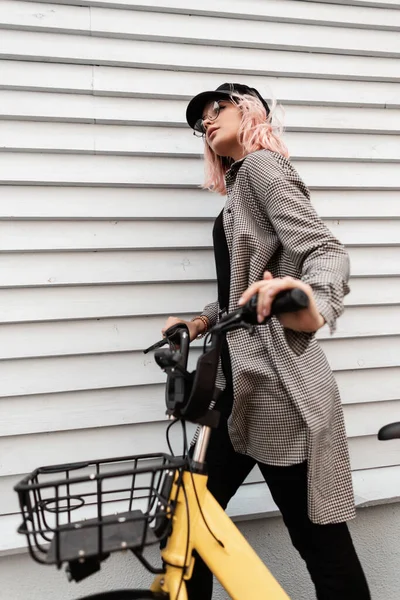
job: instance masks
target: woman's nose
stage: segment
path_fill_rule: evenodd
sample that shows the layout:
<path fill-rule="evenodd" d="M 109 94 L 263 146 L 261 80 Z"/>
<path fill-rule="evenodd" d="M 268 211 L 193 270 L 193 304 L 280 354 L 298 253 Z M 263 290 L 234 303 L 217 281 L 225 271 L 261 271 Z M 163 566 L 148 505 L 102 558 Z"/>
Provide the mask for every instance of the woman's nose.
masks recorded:
<path fill-rule="evenodd" d="M 212 122 L 210 118 L 207 115 L 202 121 L 203 128 L 206 130 L 207 130 L 207 128 L 211 123 Z"/>

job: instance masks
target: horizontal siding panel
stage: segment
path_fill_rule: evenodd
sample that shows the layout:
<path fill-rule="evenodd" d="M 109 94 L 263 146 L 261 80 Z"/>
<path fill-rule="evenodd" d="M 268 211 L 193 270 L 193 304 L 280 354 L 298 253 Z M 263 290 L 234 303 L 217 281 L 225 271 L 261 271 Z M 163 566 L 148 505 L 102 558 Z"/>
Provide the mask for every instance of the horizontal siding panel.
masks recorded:
<path fill-rule="evenodd" d="M 179 282 L 178 284 L 170 283 L 138 285 L 119 285 L 85 287 L 24 289 L 20 290 L 0 290 L 0 323 L 14 322 L 43 321 L 113 317 L 124 317 L 134 315 L 179 314 L 195 312 L 217 297 L 216 284 L 212 282 Z M 400 280 L 399 278 L 398 299 L 400 303 Z M 379 283 L 378 289 L 386 285 Z"/>
<path fill-rule="evenodd" d="M 389 335 L 400 333 L 400 321 L 399 317 L 400 302 L 396 306 L 381 306 L 355 307 L 347 306 L 345 312 L 337 322 L 337 328 L 335 334 L 335 339 L 349 337 Z M 325 327 L 317 333 L 317 338 L 324 339 L 329 337 L 329 331 Z"/>
<path fill-rule="evenodd" d="M 366 469 L 377 467 L 383 467 L 391 465 L 399 465 L 399 457 L 397 444 L 383 443 L 377 439 L 377 435 L 358 437 L 349 439 L 349 444 L 351 467 L 353 470 Z"/>
<path fill-rule="evenodd" d="M 141 98 L 186 100 L 205 89 L 215 89 L 221 82 L 230 77 L 223 70 L 219 73 L 199 73 L 159 70 L 64 64 L 0 60 L 0 89 L 30 90 L 111 96 L 124 96 Z M 300 87 L 297 78 L 289 78 L 280 76 L 272 78 L 254 75 L 241 75 L 241 81 L 255 87 L 266 94 L 277 99 L 287 105 L 339 105 L 363 107 L 400 108 L 400 83 L 371 82 L 366 86 L 364 82 L 348 81 L 344 87 L 340 81 L 334 80 L 303 79 Z M 1 104 L 4 108 L 5 100 L 3 96 Z M 374 124 L 366 122 L 366 127 Z"/>
<path fill-rule="evenodd" d="M 388 83 L 377 81 L 370 82 L 348 81 L 345 86 L 338 80 L 325 78 L 324 80 L 304 76 L 299 87 L 298 77 L 285 77 L 282 72 L 270 77 L 255 73 L 248 75 L 245 71 L 239 76 L 242 82 L 258 89 L 263 93 L 287 105 L 297 104 L 318 105 L 340 105 L 388 108 L 398 108 L 400 103 L 399 83 Z M 188 100 L 191 96 L 208 89 L 215 89 L 222 81 L 231 79 L 223 66 L 220 73 L 203 72 L 195 73 L 189 71 L 183 72 L 173 72 L 149 69 L 124 69 L 116 67 L 95 66 L 93 72 L 93 90 L 95 94 L 146 97 Z M 55 66 L 48 66 L 55 71 Z"/>
<path fill-rule="evenodd" d="M 17 396 L 35 394 L 42 394 L 80 390 L 110 388 L 165 383 L 165 375 L 156 364 L 152 355 L 146 356 L 141 352 L 131 353 L 105 354 L 83 356 L 29 359 L 23 359 L 12 361 L 0 361 L 0 370 L 2 385 L 0 392 L 0 396 Z M 199 353 L 194 350 L 191 357 L 191 364 L 193 368 Z M 157 336 L 151 343 L 160 338 Z"/>
<path fill-rule="evenodd" d="M 30 4 L 16 0 L 0 0 L 0 23 L 3 28 L 17 28 L 38 31 L 83 34 L 102 37 L 111 37 L 140 40 L 168 41 L 197 44 L 209 44 L 220 46 L 290 50 L 303 50 L 315 52 L 352 54 L 359 55 L 400 57 L 400 41 L 397 32 L 388 30 L 331 27 L 324 25 L 315 25 L 274 22 L 260 22 L 243 18 L 239 29 L 236 19 L 224 18 L 221 25 L 221 19 L 210 16 L 158 13 L 156 19 L 152 12 L 115 10 L 104 8 L 92 7 L 90 11 L 85 7 L 55 6 L 50 10 L 45 6 L 38 4 L 38 8 L 44 8 L 42 18 L 38 19 Z"/>
<path fill-rule="evenodd" d="M 34 185 L 49 184 L 103 186 L 139 186 L 196 187 L 201 184 L 204 174 L 203 161 L 193 158 L 186 158 L 179 161 L 173 158 L 108 156 L 48 154 L 34 154 L 3 152 L 0 156 L 0 184 L 30 184 Z M 395 168 L 389 163 L 375 163 L 370 164 L 353 162 L 344 163 L 336 162 L 323 163 L 311 161 L 294 163 L 307 185 L 313 188 L 325 188 L 329 187 L 339 189 L 353 188 L 382 189 L 400 189 L 400 170 Z"/>
<path fill-rule="evenodd" d="M 149 422 L 165 420 L 165 374 L 161 383 L 143 385 L 90 390 L 5 397 L 0 401 L 0 437 L 57 431 Z M 394 406 L 398 408 L 396 403 L 400 398 L 400 366 L 391 368 L 369 369 L 336 372 L 336 378 L 344 405 L 349 412 L 350 423 L 354 423 L 354 428 L 363 427 L 363 422 L 357 423 L 357 406 L 368 414 L 376 413 L 377 424 L 381 418 L 382 424 Z M 381 417 L 379 407 L 382 403 L 385 407 Z M 369 404 L 373 404 L 371 411 L 367 408 Z"/>
<path fill-rule="evenodd" d="M 219 47 L 217 52 L 214 46 L 187 44 L 183 53 L 181 44 L 152 41 L 143 41 L 25 31 L 11 31 L 3 30 L 0 41 L 0 59 L 10 59 L 106 65 L 174 70 L 213 72 L 222 72 L 234 74 L 278 75 L 292 77 L 316 77 L 326 79 L 341 79 L 400 82 L 397 58 L 392 58 L 324 54 L 323 61 L 318 53 L 256 49 Z"/>
<path fill-rule="evenodd" d="M 137 423 L 155 422 L 165 420 L 165 387 L 164 383 L 133 387 L 126 387 L 40 395 L 2 398 L 0 405 L 0 437 L 76 429 L 80 429 Z M 25 419 L 20 419 L 22 413 Z"/>
<path fill-rule="evenodd" d="M 161 337 L 161 330 L 168 315 L 134 317 L 53 322 L 10 324 L 2 324 L 0 360 L 46 356 L 55 356 L 137 351 L 147 347 Z M 330 338 L 329 330 L 325 327 L 317 334 L 320 340 L 330 340 L 328 352 L 335 352 L 329 347 L 343 344 L 340 339 L 390 335 L 400 335 L 399 305 L 391 307 L 364 307 L 348 308 L 339 322 L 338 330 L 334 338 Z M 179 316 L 189 319 L 195 316 L 186 309 Z M 202 308 L 199 302 L 196 308 L 197 313 Z M 368 338 L 366 345 L 372 343 Z M 346 361 L 348 354 L 344 351 Z"/>
<path fill-rule="evenodd" d="M 377 368 L 387 366 L 398 366 L 400 363 L 400 336 L 386 337 L 382 336 L 363 339 L 338 339 L 320 342 L 321 346 L 324 351 L 333 370 L 343 370 L 365 368 Z"/>
<path fill-rule="evenodd" d="M 378 402 L 388 400 L 398 400 L 400 397 L 400 366 L 389 368 L 368 369 L 339 371 L 334 374 L 340 391 L 342 402 L 345 404 L 361 404 L 369 402 Z"/>
<path fill-rule="evenodd" d="M 31 435 L 20 440 L 6 437 L 0 438 L 0 451 L 3 461 L 0 467 L 0 476 L 14 475 L 29 472 L 38 466 L 49 464 L 56 464 L 138 454 L 144 454 L 156 452 L 168 452 L 165 431 L 168 424 L 164 422 L 143 424 L 139 426 L 131 425 L 101 429 L 92 429 Z M 177 454 L 182 451 L 182 438 L 181 427 L 171 428 L 171 444 Z M 15 452 L 19 441 L 23 441 L 20 452 Z"/>
<path fill-rule="evenodd" d="M 26 322 L 123 317 L 134 315 L 180 314 L 196 312 L 216 297 L 216 284 L 212 282 L 173 283 L 126 285 L 59 287 L 12 289 L 0 289 L 0 323 Z M 350 280 L 351 294 L 344 299 L 347 306 L 371 306 L 371 312 L 356 312 L 361 315 L 383 315 L 387 307 L 391 315 L 397 308 L 385 305 L 400 304 L 400 278 L 371 278 L 354 279 Z M 338 322 L 338 330 L 352 328 L 350 315 L 354 316 L 354 312 L 348 309 Z M 382 323 L 376 326 L 374 321 L 355 325 L 372 330 Z"/>
<path fill-rule="evenodd" d="M 153 282 L 176 281 L 191 281 L 214 280 L 215 276 L 214 258 L 212 250 L 199 250 L 168 250 L 158 253 L 154 251 L 74 252 L 69 253 L 13 254 L 0 254 L 0 287 L 15 287 L 61 285 Z M 400 247 L 349 248 L 353 276 L 377 276 L 400 275 Z"/>
<path fill-rule="evenodd" d="M 348 247 L 362 245 L 366 246 L 381 245 L 393 245 L 400 244 L 400 220 L 362 220 L 361 218 L 357 220 L 327 220 L 326 224 L 335 236 L 344 244 Z"/>
<path fill-rule="evenodd" d="M 0 186 L 0 219 L 22 219 L 26 218 L 59 219 L 149 219 L 153 221 L 171 219 L 201 219 L 215 217 L 223 206 L 225 198 L 198 189 L 104 188 L 76 187 Z M 379 192 L 379 197 L 383 199 L 388 198 L 390 215 L 399 207 L 397 192 Z M 375 205 L 376 192 L 366 192 L 366 204 L 370 195 L 371 211 Z M 350 202 L 344 198 L 343 204 L 347 206 Z"/>
<path fill-rule="evenodd" d="M 284 8 L 279 0 L 263 0 L 262 4 L 253 0 L 247 0 L 245 5 L 239 0 L 219 0 L 217 5 L 210 0 L 203 1 L 201 5 L 195 0 L 68 0 L 68 4 L 81 6 L 138 10 L 171 13 L 218 16 L 227 16 L 231 18 L 286 22 L 326 24 L 343 27 L 351 26 L 364 27 L 389 28 L 400 27 L 400 14 L 393 10 L 384 10 L 377 8 L 362 9 L 346 5 L 323 4 L 319 1 L 318 12 L 312 3 L 286 0 Z M 43 2 L 54 4 L 53 0 L 42 0 Z M 393 0 L 391 7 L 395 8 L 397 0 Z M 375 2 L 377 6 L 385 2 Z M 390 6 L 391 0 L 385 6 Z"/>
<path fill-rule="evenodd" d="M 357 6 L 374 7 L 381 8 L 400 9 L 399 0 L 305 0 L 309 2 L 324 3 L 337 4 L 341 5 L 344 4 L 353 6 Z M 113 2 L 116 0 L 110 0 Z"/>
<path fill-rule="evenodd" d="M 344 410 L 347 434 L 350 438 L 362 436 L 374 436 L 380 428 L 388 423 L 399 421 L 400 409 L 400 394 L 399 399 L 391 402 L 384 402 L 363 404 L 345 405 Z"/>
<path fill-rule="evenodd" d="M 350 248 L 349 253 L 352 271 L 353 276 L 371 276 L 381 274 L 381 275 L 398 274 L 399 270 L 400 262 L 397 262 L 398 266 L 396 268 L 396 261 L 400 261 L 400 254 L 397 248 L 374 248 Z M 381 259 L 383 262 L 380 266 L 376 263 Z M 375 262 L 374 255 L 376 256 L 377 262 Z"/>
<path fill-rule="evenodd" d="M 158 253 L 153 251 L 117 252 L 60 253 L 0 255 L 0 287 L 48 285 L 115 283 L 124 283 L 215 280 L 214 256 L 211 250 L 179 251 L 168 250 Z"/>
<path fill-rule="evenodd" d="M 205 219 L 214 218 L 222 208 L 225 198 L 199 189 L 189 189 L 113 188 L 63 187 L 39 186 L 31 187 L 14 185 L 16 186 L 0 186 L 0 219 L 48 219 L 119 219 L 149 219 L 153 221 L 171 219 Z M 327 218 L 375 218 L 400 217 L 399 191 L 339 190 L 312 190 L 312 202 L 321 216 Z"/>
<path fill-rule="evenodd" d="M 10 221 L 0 223 L 0 251 L 15 250 L 26 251 L 43 250 L 116 249 L 129 248 L 133 249 L 170 248 L 210 248 L 212 244 L 212 227 L 210 223 L 205 221 L 171 221 L 164 223 L 160 222 L 142 221 L 60 222 L 21 222 L 14 223 Z M 394 226 L 392 235 L 395 236 L 396 231 Z M 387 234 L 391 240 L 390 230 Z M 392 243 L 397 239 L 393 236 Z"/>
<path fill-rule="evenodd" d="M 117 221 L 61 221 L 20 221 L 16 222 L 8 221 L 0 222 L 0 251 L 13 251 L 82 250 L 191 248 L 210 248 L 212 244 L 212 221 L 169 221 L 165 222 L 139 221 Z M 329 220 L 325 223 L 338 239 L 348 247 L 361 245 L 376 246 L 391 246 L 400 245 L 400 219 L 396 220 L 334 220 Z"/>
<path fill-rule="evenodd" d="M 18 439 L 7 437 L 0 438 L 0 453 L 2 457 L 0 468 L 0 476 L 9 476 L 29 472 L 39 465 L 62 463 L 147 453 L 168 451 L 165 436 L 166 423 L 141 424 L 140 426 L 128 425 L 103 429 L 91 429 L 43 434 L 34 434 L 24 437 L 24 443 L 19 452 L 15 451 L 18 446 Z M 351 462 L 353 470 L 399 464 L 397 445 L 379 442 L 375 435 L 352 438 L 349 441 Z M 176 453 L 182 452 L 182 433 L 178 427 L 171 430 L 172 445 Z"/>
<path fill-rule="evenodd" d="M 104 354 L 93 354 L 77 356 L 65 356 L 8 360 L 0 361 L 0 379 L 2 383 L 0 397 L 50 393 L 78 390 L 153 384 L 164 382 L 166 377 L 155 363 L 152 355 L 147 356 L 139 352 L 116 352 Z M 370 369 L 399 366 L 400 357 L 400 336 L 390 336 L 391 337 L 353 339 L 347 340 L 338 339 L 321 342 L 321 346 L 325 352 L 332 368 L 337 370 Z M 191 356 L 192 369 L 199 355 L 199 350 L 193 349 Z M 156 335 L 149 341 L 149 345 L 160 338 Z"/>
<path fill-rule="evenodd" d="M 400 278 L 393 277 L 389 278 L 375 278 L 371 276 L 367 278 L 361 278 L 350 279 L 350 287 L 351 291 L 349 295 L 345 297 L 345 305 L 360 305 L 387 304 L 396 304 L 399 302 L 400 286 Z M 379 289 L 372 291 L 372 289 L 375 285 Z"/>
<path fill-rule="evenodd" d="M 2 123 L 2 135 L 5 141 L 4 147 L 26 140 L 25 144 L 35 147 L 34 142 L 39 143 L 38 148 L 57 148 L 56 143 L 64 143 L 66 151 L 76 150 L 85 151 L 140 153 L 151 152 L 156 153 L 172 152 L 183 155 L 202 154 L 202 142 L 193 136 L 185 121 L 186 102 L 175 100 L 151 99 L 99 96 L 22 91 L 2 90 L 0 94 L 0 118 L 14 121 L 20 120 L 68 122 L 70 126 L 49 124 Z M 400 132 L 400 109 L 394 109 L 292 105 L 285 109 L 284 125 L 288 132 L 326 132 L 375 133 L 394 134 Z M 375 139 L 365 137 L 364 142 L 371 151 L 370 159 L 384 157 L 387 151 L 391 159 L 396 148 L 397 140 L 384 137 L 375 138 L 376 148 L 371 148 L 367 141 Z M 127 129 L 104 127 L 84 127 L 84 124 L 138 125 L 144 128 Z M 288 140 L 318 140 L 324 149 L 324 140 L 314 136 L 288 136 Z M 354 153 L 359 152 L 363 156 L 360 146 L 363 136 L 353 137 Z M 337 152 L 342 140 L 331 135 L 332 152 Z M 21 134 L 18 139 L 10 141 L 10 128 Z M 61 140 L 51 139 L 51 131 L 65 139 Z M 43 131 L 43 140 L 37 140 L 39 131 Z M 304 156 L 305 148 L 299 156 Z"/>
<path fill-rule="evenodd" d="M 1 151 L 16 151 L 95 154 L 173 156 L 199 157 L 203 155 L 203 142 L 199 141 L 188 129 L 148 127 L 144 126 L 118 126 L 91 124 L 8 121 L 0 121 Z M 377 161 L 400 162 L 400 136 L 355 134 L 293 132 L 286 134 L 283 138 L 289 149 L 292 159 L 304 160 L 309 159 L 325 160 L 330 159 L 344 161 L 348 160 L 373 162 Z M 330 118 L 330 125 L 341 129 L 340 116 L 335 114 L 334 126 Z M 388 131 L 394 134 L 394 123 L 387 123 Z M 305 121 L 298 120 L 302 123 L 302 128 L 306 128 Z M 379 122 L 374 122 L 374 127 L 380 127 Z M 398 127 L 400 133 L 400 110 Z M 350 119 L 352 126 L 357 125 Z"/>

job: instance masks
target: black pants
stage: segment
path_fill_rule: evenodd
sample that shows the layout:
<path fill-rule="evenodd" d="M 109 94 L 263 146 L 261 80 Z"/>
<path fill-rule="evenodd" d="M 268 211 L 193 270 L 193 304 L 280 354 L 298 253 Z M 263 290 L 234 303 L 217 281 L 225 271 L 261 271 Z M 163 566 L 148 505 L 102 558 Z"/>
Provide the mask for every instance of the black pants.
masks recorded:
<path fill-rule="evenodd" d="M 276 503 L 279 508 L 293 544 L 305 561 L 315 587 L 318 600 L 370 600 L 370 595 L 365 577 L 354 548 L 348 528 L 346 523 L 319 525 L 311 522 L 307 513 L 307 467 L 306 463 L 285 467 L 278 467 L 257 463 Z M 207 456 L 208 474 L 208 489 L 224 509 L 257 462 L 252 458 L 235 452 L 230 441 L 227 428 L 227 418 L 231 410 L 231 401 L 228 394 L 224 393 L 217 404 L 222 413 L 220 427 L 212 432 Z M 210 600 L 212 596 L 212 573 L 197 555 L 192 579 L 188 583 L 188 592 L 189 600 Z"/>

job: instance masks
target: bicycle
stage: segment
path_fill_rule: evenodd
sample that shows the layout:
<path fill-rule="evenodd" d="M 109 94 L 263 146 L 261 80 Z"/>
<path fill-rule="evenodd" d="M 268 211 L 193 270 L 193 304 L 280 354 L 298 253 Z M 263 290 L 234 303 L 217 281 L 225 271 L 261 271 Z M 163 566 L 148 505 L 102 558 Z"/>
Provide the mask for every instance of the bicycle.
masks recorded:
<path fill-rule="evenodd" d="M 186 581 L 190 579 L 194 564 L 193 552 L 197 551 L 233 600 L 265 598 L 285 600 L 289 597 L 208 490 L 205 457 L 212 428 L 217 426 L 219 415 L 209 402 L 215 398 L 215 384 L 222 341 L 227 332 L 240 328 L 247 328 L 251 334 L 257 325 L 255 296 L 245 306 L 222 317 L 205 338 L 203 351 L 192 374 L 187 371 L 190 338 L 187 326 L 181 323 L 167 330 L 165 338 L 148 349 L 155 349 L 155 361 L 167 373 L 166 392 L 167 415 L 173 419 L 167 430 L 176 422 L 181 422 L 184 442 L 183 454 L 179 458 L 171 454 L 155 454 L 112 458 L 38 468 L 15 486 L 23 520 L 18 532 L 26 536 L 30 554 L 40 564 L 55 564 L 59 569 L 65 562 L 70 580 L 79 581 L 100 570 L 100 565 L 112 552 L 130 550 L 155 577 L 149 590 L 116 590 L 87 596 L 80 600 L 127 600 L 151 598 L 162 600 L 187 600 Z M 271 316 L 305 308 L 309 299 L 300 289 L 280 293 L 273 303 Z M 143 554 L 147 547 L 160 543 L 162 567 L 152 565 Z M 200 428 L 195 446 L 189 451 L 185 422 L 196 423 Z M 160 349 L 168 342 L 168 349 Z"/>

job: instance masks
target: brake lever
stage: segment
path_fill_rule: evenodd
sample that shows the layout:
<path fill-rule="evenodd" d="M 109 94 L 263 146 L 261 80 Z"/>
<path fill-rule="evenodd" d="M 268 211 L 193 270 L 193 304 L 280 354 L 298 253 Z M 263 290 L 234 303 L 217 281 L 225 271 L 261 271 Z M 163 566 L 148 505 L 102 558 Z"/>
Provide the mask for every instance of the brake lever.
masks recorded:
<path fill-rule="evenodd" d="M 151 351 L 160 348 L 168 343 L 176 347 L 173 349 L 176 349 L 180 342 L 179 329 L 182 329 L 183 327 L 187 328 L 184 324 L 178 323 L 168 328 L 165 332 L 165 336 L 160 340 L 154 344 L 143 351 L 144 355 Z"/>
<path fill-rule="evenodd" d="M 144 354 L 146 354 L 151 351 L 156 349 L 160 348 L 168 343 L 168 342 L 167 338 L 163 338 L 163 339 L 155 343 L 143 351 Z"/>

